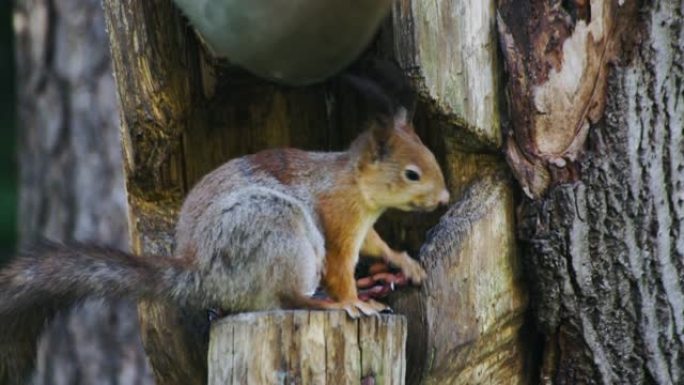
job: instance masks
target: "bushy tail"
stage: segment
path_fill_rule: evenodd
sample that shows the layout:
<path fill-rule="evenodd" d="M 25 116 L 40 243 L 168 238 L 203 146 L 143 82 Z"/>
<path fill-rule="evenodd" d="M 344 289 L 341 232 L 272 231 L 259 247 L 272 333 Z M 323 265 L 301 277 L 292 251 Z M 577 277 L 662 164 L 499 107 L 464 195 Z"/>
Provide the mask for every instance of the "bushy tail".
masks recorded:
<path fill-rule="evenodd" d="M 120 297 L 168 299 L 173 300 L 173 284 L 183 271 L 181 264 L 177 259 L 158 257 L 140 257 L 117 250 L 80 245 L 67 246 L 45 242 L 28 252 L 20 254 L 9 266 L 0 271 L 0 384 L 23 384 L 34 364 L 37 340 L 44 327 L 57 312 L 90 297 Z"/>

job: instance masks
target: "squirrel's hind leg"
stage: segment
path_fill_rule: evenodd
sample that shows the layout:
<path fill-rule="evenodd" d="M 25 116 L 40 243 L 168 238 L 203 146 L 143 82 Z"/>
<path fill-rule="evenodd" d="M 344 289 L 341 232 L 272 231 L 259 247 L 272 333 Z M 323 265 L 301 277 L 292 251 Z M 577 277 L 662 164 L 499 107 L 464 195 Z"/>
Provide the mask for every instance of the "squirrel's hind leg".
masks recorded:
<path fill-rule="evenodd" d="M 350 300 L 337 301 L 327 298 L 316 298 L 310 296 L 320 281 L 321 271 L 319 267 L 313 268 L 323 256 L 316 253 L 316 247 L 302 239 L 297 241 L 292 240 L 289 244 L 298 246 L 292 251 L 291 258 L 282 258 L 281 269 L 293 272 L 287 276 L 298 278 L 287 282 L 282 282 L 278 297 L 281 307 L 287 309 L 339 310 L 344 310 L 351 318 L 357 318 L 363 315 L 375 315 L 384 311 L 390 310 L 388 306 L 374 300 L 364 301 L 358 298 L 354 298 Z"/>

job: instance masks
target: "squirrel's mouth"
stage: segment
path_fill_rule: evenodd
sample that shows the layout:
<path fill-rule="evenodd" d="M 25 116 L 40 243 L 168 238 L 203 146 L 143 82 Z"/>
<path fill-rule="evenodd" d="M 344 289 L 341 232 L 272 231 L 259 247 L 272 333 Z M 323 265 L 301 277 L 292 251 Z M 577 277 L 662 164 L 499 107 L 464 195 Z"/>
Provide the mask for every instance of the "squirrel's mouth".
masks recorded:
<path fill-rule="evenodd" d="M 406 211 L 428 212 L 432 212 L 440 206 L 436 203 L 428 205 L 413 203 L 409 203 L 407 206 Z"/>

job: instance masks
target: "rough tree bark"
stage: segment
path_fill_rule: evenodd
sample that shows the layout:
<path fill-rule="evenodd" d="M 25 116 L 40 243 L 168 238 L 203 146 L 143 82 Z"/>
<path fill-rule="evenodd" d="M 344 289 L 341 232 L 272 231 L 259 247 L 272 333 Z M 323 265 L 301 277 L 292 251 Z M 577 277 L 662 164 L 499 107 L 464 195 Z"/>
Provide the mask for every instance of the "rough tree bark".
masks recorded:
<path fill-rule="evenodd" d="M 342 149 L 364 128 L 359 100 L 343 91 L 335 81 L 301 88 L 283 87 L 254 77 L 210 58 L 170 0 L 103 0 L 121 107 L 125 170 L 134 251 L 172 256 L 174 221 L 184 195 L 202 175 L 228 159 L 269 147 L 286 146 L 317 150 Z M 445 383 L 464 384 L 479 381 L 525 383 L 526 348 L 519 335 L 526 303 L 513 236 L 513 195 L 505 178 L 491 177 L 469 193 L 463 207 L 476 208 L 466 222 L 444 220 L 437 234 L 459 233 L 458 238 L 443 237 L 443 242 L 424 254 L 432 277 L 428 285 L 397 298 L 396 307 L 409 318 L 407 383 Z M 506 164 L 496 153 L 501 146 L 499 110 L 499 71 L 495 40 L 494 1 L 445 1 L 431 4 L 416 0 L 396 1 L 393 14 L 368 55 L 378 55 L 397 59 L 421 93 L 415 120 L 420 137 L 434 149 L 444 168 L 454 198 L 484 175 L 496 175 Z M 145 302 L 139 308 L 145 347 L 159 384 L 204 384 L 206 380 L 207 314 L 191 314 Z M 411 215 L 391 213 L 379 227 L 395 248 L 405 248 L 418 257 L 426 230 L 437 223 L 438 215 Z M 456 238 L 465 246 L 453 245 Z"/>
<path fill-rule="evenodd" d="M 117 105 L 100 1 L 48 0 L 24 0 L 17 2 L 14 16 L 16 37 L 19 100 L 20 226 L 21 243 L 25 245 L 43 237 L 55 240 L 72 240 L 89 241 L 126 249 L 128 244 Z M 132 303 L 122 301 L 109 305 L 91 303 L 57 318 L 40 342 L 34 384 L 151 384 L 152 378 L 140 341 L 135 309 Z"/>
<path fill-rule="evenodd" d="M 623 26 L 625 30 L 611 29 L 609 38 L 623 43 L 622 49 L 606 61 L 605 85 L 594 85 L 594 89 L 603 89 L 597 102 L 605 106 L 605 112 L 586 121 L 586 144 L 583 139 L 575 153 L 577 161 L 566 164 L 576 170 L 567 183 L 558 184 L 536 201 L 526 200 L 520 208 L 519 229 L 531 284 L 531 301 L 537 322 L 546 339 L 540 381 L 550 384 L 677 384 L 684 382 L 684 109 L 684 3 L 680 1 L 610 2 L 612 23 Z M 590 5 L 580 2 L 563 2 L 570 21 L 574 17 L 578 27 L 588 16 L 586 10 L 591 10 L 591 20 L 598 18 L 595 6 L 605 3 L 592 1 Z M 545 111 L 556 118 L 550 128 L 563 131 L 558 108 Z M 539 126 L 517 126 L 513 129 L 534 132 Z M 589 99 L 577 98 L 576 104 L 588 105 Z M 574 66 L 574 74 L 581 73 L 582 67 Z M 568 64 L 569 56 L 557 63 Z M 534 156 L 526 159 L 532 163 L 536 161 Z M 575 63 L 588 63 L 583 58 Z"/>
<path fill-rule="evenodd" d="M 629 24 L 621 20 L 633 19 L 636 6 L 634 1 L 623 4 L 609 0 L 563 2 L 542 0 L 534 1 L 502 0 L 499 4 L 499 36 L 508 74 L 508 99 L 512 129 L 506 133 L 505 151 L 508 162 L 526 194 L 533 198 L 539 198 L 553 185 L 578 179 L 576 161 L 583 148 L 591 122 L 595 123 L 602 115 L 605 104 L 608 65 L 620 50 L 623 37 L 629 36 Z"/>

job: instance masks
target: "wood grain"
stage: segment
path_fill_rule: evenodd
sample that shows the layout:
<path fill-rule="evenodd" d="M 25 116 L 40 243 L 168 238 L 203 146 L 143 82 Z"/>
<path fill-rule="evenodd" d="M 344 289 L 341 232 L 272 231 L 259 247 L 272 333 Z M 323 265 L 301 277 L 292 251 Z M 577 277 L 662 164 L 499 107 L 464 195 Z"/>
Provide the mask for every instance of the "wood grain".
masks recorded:
<path fill-rule="evenodd" d="M 435 1 L 401 0 L 394 2 L 392 14 L 392 54 L 414 79 L 417 88 L 435 115 L 433 119 L 444 121 L 450 127 L 449 135 L 457 136 L 475 146 L 491 150 L 501 146 L 500 95 L 501 74 L 496 41 L 495 0 L 453 0 Z"/>
<path fill-rule="evenodd" d="M 209 352 L 209 385 L 250 384 L 299 384 L 303 385 L 316 384 L 355 385 L 361 383 L 371 383 L 379 385 L 404 385 L 405 361 L 406 319 L 402 316 L 383 315 L 352 320 L 344 312 L 288 311 L 275 311 L 260 313 L 247 313 L 227 317 L 212 324 Z"/>
<path fill-rule="evenodd" d="M 407 384 L 475 384 L 479 383 L 526 384 L 529 378 L 525 370 L 528 348 L 520 334 L 527 302 L 527 294 L 522 281 L 522 268 L 515 244 L 512 189 L 505 178 L 496 173 L 482 176 L 466 189 L 431 231 L 419 254 L 428 274 L 427 282 L 418 290 L 397 296 L 391 305 L 399 312 L 407 315 L 409 327 L 407 362 L 411 369 L 408 374 Z"/>

